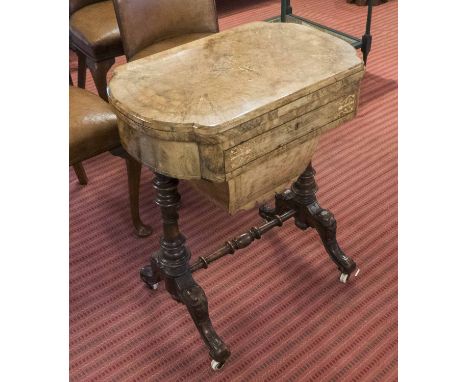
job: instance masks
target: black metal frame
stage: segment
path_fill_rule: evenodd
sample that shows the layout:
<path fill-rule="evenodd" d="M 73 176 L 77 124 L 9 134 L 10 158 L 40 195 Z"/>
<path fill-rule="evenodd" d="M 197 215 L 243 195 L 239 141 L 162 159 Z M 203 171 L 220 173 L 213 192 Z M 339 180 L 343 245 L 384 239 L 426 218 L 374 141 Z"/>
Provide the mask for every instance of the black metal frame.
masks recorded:
<path fill-rule="evenodd" d="M 293 14 L 290 0 L 281 0 L 281 15 L 264 20 L 268 22 L 292 22 L 310 26 L 321 30 L 344 40 L 352 45 L 356 49 L 361 49 L 363 56 L 364 64 L 367 64 L 367 59 L 371 49 L 372 36 L 370 32 L 371 26 L 373 1 L 368 1 L 368 9 L 365 32 L 361 39 L 315 22 Z"/>

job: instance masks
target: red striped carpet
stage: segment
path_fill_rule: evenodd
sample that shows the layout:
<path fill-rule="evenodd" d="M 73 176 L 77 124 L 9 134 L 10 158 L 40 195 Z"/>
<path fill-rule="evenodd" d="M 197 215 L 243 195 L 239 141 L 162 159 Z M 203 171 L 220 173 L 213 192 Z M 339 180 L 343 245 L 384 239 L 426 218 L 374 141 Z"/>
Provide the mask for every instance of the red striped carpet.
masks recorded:
<path fill-rule="evenodd" d="M 232 349 L 232 357 L 220 373 L 210 371 L 207 351 L 183 306 L 175 303 L 162 289 L 152 293 L 138 279 L 138 270 L 156 248 L 161 230 L 158 209 L 153 205 L 152 174 L 145 169 L 142 176 L 141 209 L 143 220 L 154 227 L 155 234 L 146 240 L 133 237 L 127 201 L 126 175 L 123 161 L 106 153 L 84 164 L 91 182 L 85 187 L 78 185 L 74 173 L 70 170 L 70 380 L 77 381 L 391 381 L 397 380 L 397 1 L 391 1 L 374 9 L 373 44 L 367 72 L 362 84 L 359 113 L 356 119 L 326 134 L 313 161 L 320 189 L 318 196 L 322 205 L 333 211 L 338 221 L 338 237 L 343 249 L 357 261 L 361 269 L 360 276 L 347 286 L 338 282 L 338 273 L 313 231 L 299 232 L 290 221 L 282 230 L 273 230 L 263 239 L 237 255 L 220 261 L 195 275 L 209 298 L 211 316 L 220 335 Z M 182 182 L 181 226 L 195 257 L 214 249 L 226 239 L 260 222 L 255 211 L 244 212 L 232 218 Z M 348 4 L 343 0 L 294 0 L 293 5 L 295 13 L 359 36 L 364 30 L 366 8 Z M 279 0 L 222 0 L 218 5 L 222 30 L 246 22 L 268 18 L 279 13 Z M 76 58 L 70 54 L 71 75 L 76 79 Z M 88 77 L 87 88 L 94 90 L 92 80 Z"/>

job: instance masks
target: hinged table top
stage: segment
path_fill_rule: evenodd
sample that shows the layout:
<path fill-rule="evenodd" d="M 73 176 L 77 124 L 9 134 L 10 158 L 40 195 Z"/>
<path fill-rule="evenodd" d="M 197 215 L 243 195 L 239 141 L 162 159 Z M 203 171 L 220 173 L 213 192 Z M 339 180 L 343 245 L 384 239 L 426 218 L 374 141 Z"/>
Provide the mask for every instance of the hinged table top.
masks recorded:
<path fill-rule="evenodd" d="M 363 65 L 352 46 L 341 40 L 315 29 L 291 23 L 276 23 L 256 22 L 237 27 L 121 66 L 115 70 L 108 89 L 110 101 L 119 112 L 141 125 L 162 131 L 187 132 L 196 129 L 197 134 L 216 134 L 295 100 L 353 73 L 363 71 Z"/>

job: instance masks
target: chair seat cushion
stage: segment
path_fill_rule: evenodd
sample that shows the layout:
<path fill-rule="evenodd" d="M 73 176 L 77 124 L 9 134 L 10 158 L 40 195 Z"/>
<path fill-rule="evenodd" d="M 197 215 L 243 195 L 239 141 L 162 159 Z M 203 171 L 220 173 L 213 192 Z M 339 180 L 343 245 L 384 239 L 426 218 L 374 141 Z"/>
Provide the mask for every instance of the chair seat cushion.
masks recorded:
<path fill-rule="evenodd" d="M 117 117 L 110 105 L 97 96 L 83 89 L 70 86 L 69 91 L 69 164 L 71 165 L 117 147 L 120 145 L 120 141 L 117 126 Z"/>
<path fill-rule="evenodd" d="M 190 34 L 185 34 L 170 38 L 165 39 L 157 42 L 145 48 L 134 55 L 131 59 L 131 61 L 138 59 L 172 48 L 210 35 L 214 33 L 192 33 Z"/>
<path fill-rule="evenodd" d="M 84 53 L 97 61 L 119 56 L 123 54 L 123 47 L 112 1 L 108 0 L 86 6 L 73 13 L 69 21 L 70 31 L 70 36 L 72 43 Z"/>

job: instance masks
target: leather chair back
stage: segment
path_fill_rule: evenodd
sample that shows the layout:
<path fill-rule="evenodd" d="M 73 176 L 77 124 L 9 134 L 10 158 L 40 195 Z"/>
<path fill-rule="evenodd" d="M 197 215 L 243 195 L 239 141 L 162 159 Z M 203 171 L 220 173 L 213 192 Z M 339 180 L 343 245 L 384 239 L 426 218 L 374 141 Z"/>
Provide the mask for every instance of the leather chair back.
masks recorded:
<path fill-rule="evenodd" d="M 71 16 L 73 13 L 82 8 L 89 5 L 103 1 L 104 0 L 69 0 L 69 15 Z"/>
<path fill-rule="evenodd" d="M 161 40 L 189 33 L 214 33 L 219 31 L 215 0 L 113 0 L 124 49 L 127 59 L 131 59 L 134 54 Z"/>

